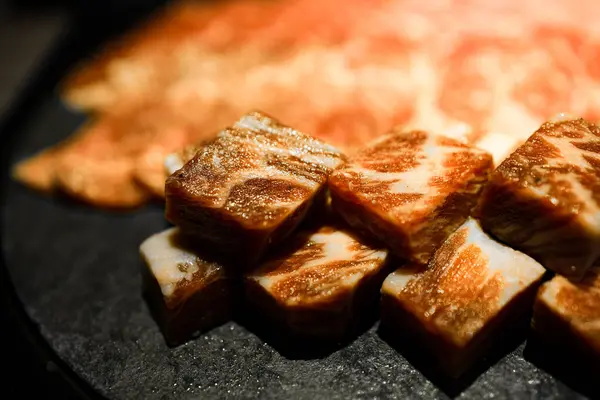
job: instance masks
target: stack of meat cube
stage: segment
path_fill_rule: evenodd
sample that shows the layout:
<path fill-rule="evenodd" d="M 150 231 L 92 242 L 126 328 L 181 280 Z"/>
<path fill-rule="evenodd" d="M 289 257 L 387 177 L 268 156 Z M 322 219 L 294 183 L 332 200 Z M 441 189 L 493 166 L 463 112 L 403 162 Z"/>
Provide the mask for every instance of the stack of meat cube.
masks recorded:
<path fill-rule="evenodd" d="M 333 147 L 289 127 L 260 112 L 251 112 L 218 134 L 215 140 L 171 156 L 166 163 L 172 174 L 166 181 L 166 216 L 176 227 L 148 238 L 141 246 L 147 297 L 169 343 L 175 345 L 230 318 L 235 298 L 242 296 L 253 311 L 295 335 L 337 340 L 349 334 L 363 317 L 377 315 L 380 298 L 382 325 L 419 345 L 439 361 L 439 367 L 450 376 L 459 376 L 490 351 L 496 339 L 518 324 L 527 324 L 535 301 L 535 330 L 549 329 L 543 336 L 551 339 L 555 332 L 564 331 L 599 354 L 600 280 L 592 267 L 600 255 L 600 128 L 582 119 L 548 121 L 496 168 L 489 152 L 436 133 L 395 128 L 348 157 Z M 560 274 L 544 285 L 535 299 L 547 269 Z M 576 317 L 566 301 L 590 308 Z M 564 345 L 575 339 L 559 339 Z"/>

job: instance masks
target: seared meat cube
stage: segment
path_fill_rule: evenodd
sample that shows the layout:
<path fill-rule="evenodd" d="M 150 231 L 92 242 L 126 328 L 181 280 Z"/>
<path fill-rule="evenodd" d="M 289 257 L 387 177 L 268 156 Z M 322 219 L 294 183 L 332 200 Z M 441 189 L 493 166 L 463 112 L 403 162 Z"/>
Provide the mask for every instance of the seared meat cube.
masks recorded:
<path fill-rule="evenodd" d="M 286 330 L 298 336 L 339 339 L 352 332 L 360 323 L 376 313 L 380 287 L 387 273 L 386 264 L 387 254 L 386 250 L 368 245 L 348 232 L 331 227 L 324 227 L 314 233 L 307 232 L 299 233 L 289 244 L 285 251 L 264 264 L 246 278 L 247 288 L 247 298 L 262 315 L 277 322 Z"/>
<path fill-rule="evenodd" d="M 596 267 L 589 270 L 582 281 L 576 283 L 558 275 L 550 281 L 543 284 L 538 294 L 534 308 L 533 325 L 535 336 L 543 342 L 550 345 L 553 351 L 558 349 L 562 353 L 587 361 L 587 366 L 595 366 L 596 371 L 600 371 L 600 267 Z"/>
<path fill-rule="evenodd" d="M 353 227 L 373 235 L 385 243 L 399 256 L 420 264 L 426 264 L 438 246 L 466 220 L 475 204 L 493 166 L 492 157 L 486 152 L 452 139 L 419 131 L 402 132 L 394 131 L 374 143 L 351 159 L 348 164 L 333 173 L 329 180 L 333 208 Z"/>
<path fill-rule="evenodd" d="M 400 268 L 385 279 L 382 289 L 382 325 L 396 333 L 416 340 L 430 356 L 437 360 L 442 372 L 453 377 L 459 377 L 490 350 L 496 339 L 506 331 L 510 331 L 520 324 L 526 328 L 529 322 L 528 315 L 539 283 L 545 271 L 541 265 L 528 256 L 496 242 L 485 234 L 474 219 L 470 218 L 451 235 L 437 251 L 426 268 Z"/>
<path fill-rule="evenodd" d="M 171 228 L 147 238 L 140 246 L 140 253 L 146 264 L 142 270 L 144 294 L 156 319 L 160 326 L 169 345 L 177 345 L 191 338 L 196 334 L 225 322 L 230 318 L 236 294 L 234 279 L 227 274 L 222 264 L 192 246 L 177 228 Z"/>
<path fill-rule="evenodd" d="M 476 212 L 484 229 L 507 244 L 534 257 L 547 268 L 575 279 L 580 279 L 600 255 L 600 127 L 581 119 L 562 121 L 547 122 L 496 169 L 483 193 Z"/>
<path fill-rule="evenodd" d="M 220 132 L 215 140 L 200 149 L 194 158 L 167 179 L 166 188 L 166 218 L 187 233 L 192 234 L 241 261 L 238 265 L 242 268 L 251 268 L 267 247 L 278 243 L 292 232 L 304 218 L 315 199 L 322 200 L 327 178 L 331 171 L 343 162 L 344 157 L 337 149 L 293 129 L 284 126 L 266 115 L 256 112 L 245 116 L 233 126 Z"/>

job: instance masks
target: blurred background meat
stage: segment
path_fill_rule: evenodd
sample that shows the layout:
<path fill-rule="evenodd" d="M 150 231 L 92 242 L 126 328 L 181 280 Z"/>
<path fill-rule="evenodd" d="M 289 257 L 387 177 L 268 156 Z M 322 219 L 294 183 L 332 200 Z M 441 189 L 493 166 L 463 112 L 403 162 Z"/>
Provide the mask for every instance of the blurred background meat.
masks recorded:
<path fill-rule="evenodd" d="M 110 137 L 110 153 L 95 144 L 87 149 L 68 143 L 50 157 L 45 152 L 17 168 L 15 177 L 36 188 L 57 187 L 93 205 L 132 206 L 143 204 L 152 194 L 161 196 L 166 175 L 162 162 L 167 155 L 185 145 L 204 140 L 251 109 L 259 109 L 290 125 L 351 152 L 395 125 L 405 125 L 455 137 L 473 143 L 489 143 L 488 134 L 506 138 L 508 148 L 526 139 L 541 123 L 556 113 L 566 112 L 592 119 L 600 119 L 600 27 L 593 19 L 599 8 L 594 2 L 561 0 L 542 5 L 515 0 L 492 2 L 480 0 L 464 1 L 303 0 L 257 1 L 193 2 L 172 2 L 143 25 L 74 69 L 61 88 L 64 101 L 71 107 L 92 113 L 95 119 L 78 133 L 93 142 L 101 136 Z M 40 164 L 49 165 L 40 176 Z"/>

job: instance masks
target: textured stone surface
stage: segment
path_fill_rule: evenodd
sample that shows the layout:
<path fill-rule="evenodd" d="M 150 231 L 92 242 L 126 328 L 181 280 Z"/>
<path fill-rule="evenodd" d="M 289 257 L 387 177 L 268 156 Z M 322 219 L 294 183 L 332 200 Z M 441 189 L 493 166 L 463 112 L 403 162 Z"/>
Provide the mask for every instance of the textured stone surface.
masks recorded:
<path fill-rule="evenodd" d="M 18 293 L 44 337 L 68 365 L 99 392 L 114 399 L 141 398 L 236 398 L 358 399 L 363 398 L 446 398 L 447 394 L 409 364 L 404 357 L 386 344 L 373 328 L 345 347 L 317 359 L 295 359 L 287 358 L 250 331 L 235 323 L 228 323 L 181 347 L 169 350 L 141 297 L 138 248 L 142 240 L 167 226 L 160 206 L 151 206 L 133 213 L 106 213 L 58 200 L 41 197 L 14 183 L 9 183 L 2 219 L 3 253 Z M 525 398 L 529 399 L 566 398 L 583 398 L 567 386 L 524 359 L 522 345 L 482 374 L 461 393 L 460 398 Z M 56 99 L 48 99 L 32 114 L 17 139 L 13 162 L 68 135 L 82 119 L 63 110 Z"/>

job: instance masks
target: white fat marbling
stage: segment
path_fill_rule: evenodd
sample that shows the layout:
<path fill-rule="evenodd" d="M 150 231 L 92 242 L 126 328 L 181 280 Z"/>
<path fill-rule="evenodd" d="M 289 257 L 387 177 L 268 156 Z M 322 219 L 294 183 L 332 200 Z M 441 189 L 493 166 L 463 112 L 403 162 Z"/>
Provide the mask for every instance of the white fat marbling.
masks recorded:
<path fill-rule="evenodd" d="M 285 273 L 262 275 L 260 269 L 249 277 L 259 283 L 266 290 L 270 292 L 274 285 L 283 280 L 292 278 L 292 276 L 310 269 L 326 269 L 328 264 L 343 261 L 368 261 L 370 265 L 364 265 L 336 270 L 339 274 L 339 280 L 329 280 L 325 283 L 315 280 L 314 284 L 322 293 L 333 288 L 346 287 L 354 287 L 368 273 L 381 267 L 387 258 L 387 250 L 377 249 L 352 249 L 357 243 L 353 237 L 341 231 L 333 231 L 331 232 L 318 232 L 310 236 L 309 240 L 316 245 L 323 245 L 323 253 L 321 257 L 309 261 Z M 288 299 L 288 304 L 300 300 L 301 294 L 298 298 Z"/>
<path fill-rule="evenodd" d="M 194 274 L 199 271 L 200 266 L 206 267 L 206 275 L 215 272 L 208 270 L 217 267 L 209 263 L 205 263 L 193 252 L 178 245 L 176 240 L 178 233 L 178 228 L 171 228 L 154 235 L 145 240 L 140 247 L 140 253 L 147 264 L 158 283 L 164 296 L 171 296 L 180 282 L 184 280 L 191 281 Z"/>
<path fill-rule="evenodd" d="M 498 242 L 489 237 L 481 228 L 475 219 L 469 218 L 455 233 L 467 231 L 466 241 L 461 247 L 456 249 L 452 258 L 449 262 L 453 263 L 455 259 L 462 256 L 462 250 L 471 245 L 478 247 L 487 260 L 488 279 L 492 279 L 496 273 L 500 273 L 503 279 L 503 288 L 497 305 L 499 310 L 503 307 L 516 295 L 541 278 L 545 271 L 544 267 L 530 257 Z M 403 290 L 411 279 L 420 279 L 415 271 L 399 269 L 386 278 L 382 288 L 383 292 L 392 295 L 397 295 Z M 441 265 L 429 266 L 433 268 L 441 268 L 446 267 Z M 463 266 L 462 262 L 454 264 Z M 466 280 L 465 285 L 470 284 Z"/>

